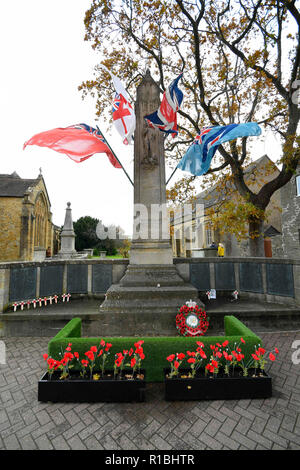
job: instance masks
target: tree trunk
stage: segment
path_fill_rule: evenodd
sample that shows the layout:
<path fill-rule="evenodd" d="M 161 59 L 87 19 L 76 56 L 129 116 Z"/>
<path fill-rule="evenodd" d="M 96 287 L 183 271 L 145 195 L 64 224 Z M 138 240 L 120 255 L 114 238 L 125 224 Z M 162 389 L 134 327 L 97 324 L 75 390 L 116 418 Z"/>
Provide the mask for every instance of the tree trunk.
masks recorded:
<path fill-rule="evenodd" d="M 263 257 L 265 256 L 264 249 L 264 235 L 263 231 L 264 221 L 260 219 L 253 219 L 249 220 L 249 240 L 250 256 L 253 257 Z"/>

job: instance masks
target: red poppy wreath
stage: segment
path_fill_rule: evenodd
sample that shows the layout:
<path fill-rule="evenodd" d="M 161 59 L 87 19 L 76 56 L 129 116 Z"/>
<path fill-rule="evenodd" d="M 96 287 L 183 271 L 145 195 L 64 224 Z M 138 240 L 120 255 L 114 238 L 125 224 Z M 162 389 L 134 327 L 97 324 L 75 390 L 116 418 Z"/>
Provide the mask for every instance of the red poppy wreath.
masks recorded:
<path fill-rule="evenodd" d="M 195 302 L 190 301 L 181 307 L 179 312 L 176 317 L 176 326 L 178 331 L 181 336 L 201 336 L 205 334 L 209 326 L 209 319 L 206 314 L 206 312 L 199 307 Z"/>

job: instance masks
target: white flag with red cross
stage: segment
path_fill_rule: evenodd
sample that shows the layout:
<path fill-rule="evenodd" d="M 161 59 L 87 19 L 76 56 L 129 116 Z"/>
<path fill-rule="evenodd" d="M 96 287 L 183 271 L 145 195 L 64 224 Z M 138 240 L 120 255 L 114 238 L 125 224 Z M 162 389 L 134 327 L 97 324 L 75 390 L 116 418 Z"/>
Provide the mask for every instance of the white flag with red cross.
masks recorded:
<path fill-rule="evenodd" d="M 136 125 L 136 120 L 135 113 L 133 107 L 130 102 L 130 98 L 121 81 L 113 74 L 102 64 L 99 66 L 108 73 L 109 73 L 112 79 L 115 88 L 116 94 L 113 103 L 113 118 L 115 127 L 118 132 L 121 136 L 125 145 L 133 143 L 133 137 Z"/>

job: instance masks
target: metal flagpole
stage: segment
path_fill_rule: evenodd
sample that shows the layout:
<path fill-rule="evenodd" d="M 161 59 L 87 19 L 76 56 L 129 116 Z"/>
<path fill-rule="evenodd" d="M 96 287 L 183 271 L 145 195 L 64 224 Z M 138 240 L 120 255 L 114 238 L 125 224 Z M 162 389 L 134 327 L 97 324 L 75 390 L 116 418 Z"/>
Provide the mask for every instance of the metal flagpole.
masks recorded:
<path fill-rule="evenodd" d="M 130 177 L 124 168 L 122 164 L 111 147 L 106 139 L 105 140 L 105 141 L 107 145 L 111 151 L 118 162 L 121 166 L 125 174 L 129 180 L 133 187 L 134 185 L 134 184 Z M 104 138 L 104 135 L 99 128 L 97 124 L 96 126 L 97 128 L 100 133 Z"/>
<path fill-rule="evenodd" d="M 167 180 L 166 185 L 167 187 L 167 185 L 175 173 L 177 169 L 177 167 L 175 167 L 175 168 L 168 180 Z"/>

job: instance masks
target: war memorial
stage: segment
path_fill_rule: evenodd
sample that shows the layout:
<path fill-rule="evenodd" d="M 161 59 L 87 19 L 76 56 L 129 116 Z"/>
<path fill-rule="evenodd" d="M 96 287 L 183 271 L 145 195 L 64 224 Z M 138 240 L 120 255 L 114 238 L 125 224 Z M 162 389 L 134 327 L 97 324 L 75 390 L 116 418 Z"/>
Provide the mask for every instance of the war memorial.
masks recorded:
<path fill-rule="evenodd" d="M 80 259 L 76 257 L 70 202 L 67 207 L 61 250 L 55 258 L 40 262 L 10 262 L 0 264 L 0 331 L 9 348 L 19 339 L 30 352 L 30 344 L 42 346 L 48 371 L 41 379 L 40 366 L 22 382 L 22 393 L 14 389 L 14 373 L 8 370 L 25 362 L 20 351 L 4 367 L 1 380 L 2 396 L 7 398 L 0 410 L 1 448 L 58 448 L 58 438 L 62 448 L 193 450 L 209 448 L 240 449 L 299 448 L 299 394 L 292 389 L 297 379 L 295 362 L 288 365 L 281 361 L 280 354 L 287 358 L 290 353 L 284 337 L 295 339 L 300 322 L 300 261 L 293 259 L 251 258 L 173 258 L 169 235 L 166 229 L 166 183 L 163 135 L 147 126 L 143 117 L 159 107 L 159 89 L 148 71 L 137 89 L 135 109 L 137 122 L 134 143 L 134 235 L 129 260 L 104 260 Z M 180 334 L 176 318 L 181 307 L 188 309 L 191 317 L 185 316 L 190 334 Z M 10 432 L 11 427 L 4 424 L 13 419 L 10 410 L 17 409 L 29 432 L 22 432 L 23 424 Z M 198 336 L 198 310 L 209 314 L 209 328 L 204 336 Z M 264 372 L 264 360 L 268 349 L 271 371 Z M 67 364 L 78 357 L 85 358 L 70 371 Z M 181 375 L 177 373 L 182 361 L 189 358 L 189 362 Z M 39 361 L 42 351 L 33 351 L 34 361 Z M 203 373 L 193 365 L 206 363 Z M 206 293 L 216 291 L 217 299 L 211 299 Z M 285 332 L 269 333 L 284 326 Z M 80 378 L 71 380 L 76 370 Z M 105 377 L 104 366 L 106 360 L 108 371 Z M 261 436 L 256 432 L 261 424 Z M 57 406 L 52 416 L 52 406 Z"/>

